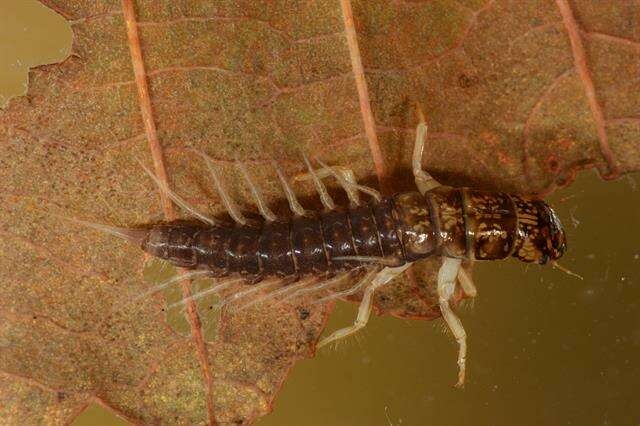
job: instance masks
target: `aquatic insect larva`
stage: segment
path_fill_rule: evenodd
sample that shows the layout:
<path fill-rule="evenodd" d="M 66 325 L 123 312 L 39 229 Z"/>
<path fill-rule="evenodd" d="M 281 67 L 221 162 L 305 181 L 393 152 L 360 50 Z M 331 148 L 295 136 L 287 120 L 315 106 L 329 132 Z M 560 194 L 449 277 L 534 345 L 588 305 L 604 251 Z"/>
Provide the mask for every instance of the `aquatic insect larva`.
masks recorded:
<path fill-rule="evenodd" d="M 554 211 L 543 201 L 497 192 L 441 186 L 420 165 L 428 128 L 423 121 L 417 127 L 412 166 L 418 191 L 403 193 L 383 198 L 376 190 L 358 184 L 350 170 L 328 166 L 319 161 L 322 169 L 314 170 L 305 155 L 304 160 L 324 207 L 322 212 L 308 212 L 302 208 L 288 182 L 274 163 L 293 216 L 289 218 L 277 218 L 267 206 L 244 166 L 239 164 L 263 219 L 257 223 L 248 221 L 225 191 L 213 162 L 204 153 L 199 153 L 207 164 L 227 211 L 236 222 L 235 226 L 223 225 L 197 212 L 150 173 L 162 189 L 177 203 L 203 221 L 202 225 L 171 223 L 151 226 L 145 229 L 125 229 L 91 225 L 136 242 L 145 252 L 184 268 L 195 270 L 194 274 L 242 279 L 247 288 L 233 297 L 234 302 L 257 288 L 256 284 L 267 279 L 279 278 L 283 284 L 276 294 L 298 294 L 328 288 L 340 277 L 357 269 L 365 269 L 365 275 L 352 288 L 321 300 L 326 300 L 365 289 L 356 322 L 351 326 L 337 331 L 320 342 L 319 346 L 347 336 L 364 327 L 368 320 L 374 292 L 416 262 L 431 256 L 439 256 L 443 259 L 438 275 L 437 291 L 441 313 L 459 345 L 458 360 L 459 369 L 458 386 L 465 382 L 466 334 L 461 322 L 450 306 L 458 282 L 466 296 L 475 297 L 476 291 L 473 282 L 461 267 L 461 261 L 494 260 L 515 257 L 524 262 L 546 263 L 562 256 L 566 246 L 563 228 Z M 337 207 L 321 181 L 326 176 L 333 176 L 347 193 L 350 203 L 348 208 Z M 311 286 L 304 281 L 308 277 L 320 277 L 320 282 Z M 371 202 L 361 202 L 360 193 L 369 194 Z"/>

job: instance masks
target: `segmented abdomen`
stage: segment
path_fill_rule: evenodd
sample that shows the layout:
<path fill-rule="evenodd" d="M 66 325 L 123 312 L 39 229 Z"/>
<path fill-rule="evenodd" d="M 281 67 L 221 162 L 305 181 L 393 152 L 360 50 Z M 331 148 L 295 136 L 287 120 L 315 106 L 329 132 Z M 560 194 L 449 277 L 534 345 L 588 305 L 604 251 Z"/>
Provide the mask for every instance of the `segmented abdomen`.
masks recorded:
<path fill-rule="evenodd" d="M 486 192 L 462 188 L 439 187 L 423 195 L 417 192 L 402 193 L 376 203 L 342 211 L 334 210 L 307 217 L 295 217 L 287 221 L 264 222 L 256 226 L 207 227 L 169 224 L 152 227 L 142 247 L 145 251 L 183 267 L 197 269 L 209 269 L 216 277 L 238 272 L 258 280 L 270 276 L 297 276 L 349 269 L 361 264 L 355 259 L 347 260 L 335 259 L 343 257 L 362 257 L 384 259 L 384 264 L 397 266 L 434 255 L 483 260 L 503 259 L 511 255 L 515 249 L 518 229 L 518 211 L 532 201 L 498 192 Z"/>
<path fill-rule="evenodd" d="M 349 269 L 359 265 L 357 261 L 335 259 L 339 257 L 363 256 L 386 259 L 388 263 L 400 265 L 405 261 L 396 229 L 393 207 L 393 199 L 389 198 L 379 203 L 342 211 L 330 211 L 307 217 L 295 217 L 287 221 L 264 222 L 258 226 L 204 227 L 186 224 L 170 224 L 155 226 L 151 229 L 147 238 L 142 244 L 143 249 L 154 256 L 165 259 L 178 266 L 196 269 L 210 269 L 215 276 L 222 276 L 236 272 L 254 277 L 258 279 L 269 276 L 286 276 L 310 274 Z"/>

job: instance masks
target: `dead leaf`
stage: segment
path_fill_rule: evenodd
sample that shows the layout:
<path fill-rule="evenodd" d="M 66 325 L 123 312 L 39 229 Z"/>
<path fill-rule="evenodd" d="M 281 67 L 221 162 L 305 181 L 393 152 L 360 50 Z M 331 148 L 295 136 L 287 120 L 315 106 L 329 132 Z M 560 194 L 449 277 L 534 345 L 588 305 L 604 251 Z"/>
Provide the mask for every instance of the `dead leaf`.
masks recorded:
<path fill-rule="evenodd" d="M 607 178 L 638 169 L 640 35 L 639 2 L 544 0 L 521 2 L 506 0 L 358 1 L 353 4 L 355 27 L 344 26 L 342 8 L 349 0 L 285 1 L 138 1 L 134 17 L 126 1 L 85 2 L 48 0 L 43 2 L 69 20 L 74 32 L 73 55 L 62 63 L 32 70 L 28 95 L 12 101 L 0 115 L 1 258 L 0 394 L 3 417 L 16 424 L 43 417 L 46 423 L 68 423 L 90 402 L 99 402 L 134 423 L 248 423 L 267 413 L 292 364 L 302 356 L 311 356 L 326 319 L 327 309 L 255 309 L 221 318 L 214 341 L 204 339 L 200 313 L 190 305 L 190 337 L 179 334 L 168 324 L 161 297 L 114 313 L 111 308 L 148 287 L 141 276 L 143 258 L 136 248 L 56 219 L 51 213 L 122 225 L 140 224 L 175 215 L 171 204 L 161 204 L 153 186 L 136 163 L 136 157 L 163 169 L 174 187 L 200 209 L 220 213 L 220 204 L 201 163 L 186 148 L 196 147 L 218 159 L 234 197 L 251 210 L 249 194 L 231 163 L 238 159 L 246 161 L 272 203 L 282 199 L 266 159 L 279 158 L 289 174 L 301 172 L 300 147 L 332 164 L 350 165 L 364 183 L 376 185 L 375 173 L 389 191 L 411 188 L 408 167 L 415 124 L 415 103 L 419 103 L 429 119 L 430 137 L 424 163 L 442 182 L 526 193 L 544 193 L 571 180 L 578 169 L 595 166 Z M 377 310 L 407 317 L 433 318 L 431 280 L 437 263 L 424 264 L 428 280 L 416 279 L 417 287 L 403 281 L 377 294 Z M 141 61 L 137 61 L 134 28 L 138 28 Z M 148 81 L 148 94 L 139 95 L 142 81 Z M 312 198 L 312 190 L 301 186 L 300 193 Z M 127 30 L 125 16 L 138 22 Z M 132 62 L 143 79 L 135 80 Z"/>

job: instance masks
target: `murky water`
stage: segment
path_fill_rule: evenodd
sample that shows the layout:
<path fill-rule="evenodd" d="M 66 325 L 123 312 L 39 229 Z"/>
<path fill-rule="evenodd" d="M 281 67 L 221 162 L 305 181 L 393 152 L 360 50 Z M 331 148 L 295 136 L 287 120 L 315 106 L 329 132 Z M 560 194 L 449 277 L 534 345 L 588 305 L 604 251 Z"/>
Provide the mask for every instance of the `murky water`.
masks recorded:
<path fill-rule="evenodd" d="M 71 30 L 62 17 L 54 13 L 34 0 L 0 0 L 0 107 L 4 106 L 9 98 L 24 93 L 27 87 L 26 73 L 30 66 L 56 62 L 62 60 L 68 55 L 71 45 Z"/>
<path fill-rule="evenodd" d="M 454 389 L 456 347 L 450 335 L 441 333 L 441 322 L 404 321 L 386 317 L 373 319 L 359 338 L 346 342 L 336 350 L 322 350 L 316 358 L 301 362 L 294 370 L 276 404 L 274 413 L 261 421 L 262 425 L 302 424 L 315 425 L 335 424 L 400 425 L 432 424 L 437 425 L 567 424 L 640 425 L 640 410 L 637 393 L 640 377 L 640 261 L 639 228 L 640 222 L 640 194 L 636 188 L 638 176 L 605 183 L 592 173 L 584 173 L 570 189 L 558 192 L 548 199 L 565 221 L 570 247 L 562 263 L 585 278 L 581 281 L 549 267 L 527 266 L 514 261 L 479 263 L 474 274 L 479 293 L 472 308 L 461 311 L 461 316 L 469 336 L 468 380 L 465 390 Z M 353 320 L 356 308 L 343 304 L 330 320 L 329 329 L 335 329 Z"/>
<path fill-rule="evenodd" d="M 441 322 L 404 321 L 387 317 L 373 319 L 363 333 L 333 349 L 322 350 L 315 358 L 300 362 L 294 369 L 275 404 L 275 412 L 258 422 L 262 425 L 364 425 L 561 424 L 640 425 L 640 406 L 638 400 L 640 345 L 640 175 L 628 176 L 614 182 L 603 182 L 591 172 L 585 172 L 569 189 L 558 191 L 549 198 L 566 225 L 570 250 L 561 263 L 584 277 L 584 282 L 549 267 L 527 266 L 514 261 L 483 263 L 476 267 L 475 279 L 479 294 L 472 307 L 460 312 L 469 336 L 468 382 L 465 390 L 454 390 L 456 346 L 450 335 L 443 333 Z M 68 51 L 69 31 L 60 18 L 34 1 L 0 0 L 0 105 L 8 97 L 24 91 L 27 66 L 62 59 Z M 123 424 L 116 417 L 95 405 L 75 420 L 74 425 Z M 345 325 L 354 319 L 356 306 L 340 303 L 330 320 L 329 331 Z M 160 281 L 172 272 L 151 268 L 145 275 L 151 281 Z M 179 326 L 182 319 L 179 309 L 171 321 Z"/>

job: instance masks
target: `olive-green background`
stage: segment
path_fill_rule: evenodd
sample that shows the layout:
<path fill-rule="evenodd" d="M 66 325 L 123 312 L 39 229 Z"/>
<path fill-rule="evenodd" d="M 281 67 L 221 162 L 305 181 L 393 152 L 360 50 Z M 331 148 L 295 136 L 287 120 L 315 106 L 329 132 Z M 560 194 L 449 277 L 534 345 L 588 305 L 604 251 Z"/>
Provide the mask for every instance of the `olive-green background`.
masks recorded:
<path fill-rule="evenodd" d="M 465 390 L 454 389 L 456 345 L 449 334 L 442 333 L 442 322 L 405 321 L 387 317 L 373 319 L 364 332 L 336 348 L 322 350 L 316 357 L 297 364 L 275 403 L 274 413 L 258 421 L 262 425 L 460 425 L 464 424 L 495 425 L 511 424 L 640 425 L 640 175 L 628 176 L 614 182 L 603 182 L 592 172 L 583 172 L 570 188 L 558 191 L 549 198 L 566 225 L 570 250 L 561 263 L 585 277 L 583 282 L 549 267 L 529 266 L 512 261 L 477 264 L 475 279 L 479 294 L 473 305 L 460 311 L 469 336 L 468 380 Z M 28 67 L 63 60 L 69 51 L 72 34 L 62 18 L 33 0 L 0 0 L 0 106 L 26 89 Z M 101 407 L 92 406 L 77 418 L 73 425 L 113 425 L 126 424 Z M 330 320 L 329 329 L 339 328 L 354 320 L 356 306 L 340 303 Z"/>

